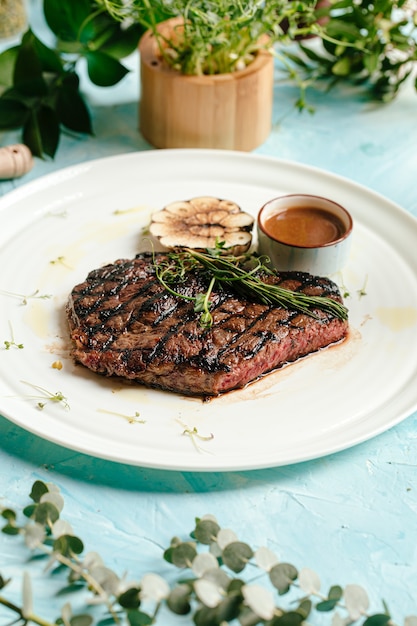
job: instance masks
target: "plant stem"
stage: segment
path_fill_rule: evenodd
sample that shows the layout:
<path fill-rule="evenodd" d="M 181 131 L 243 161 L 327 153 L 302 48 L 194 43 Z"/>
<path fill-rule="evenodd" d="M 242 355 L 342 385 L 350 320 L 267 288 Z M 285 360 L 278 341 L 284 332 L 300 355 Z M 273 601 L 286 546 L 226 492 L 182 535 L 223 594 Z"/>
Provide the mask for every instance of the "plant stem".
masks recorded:
<path fill-rule="evenodd" d="M 24 620 L 25 624 L 29 622 L 33 622 L 39 626 L 56 626 L 56 623 L 51 622 L 44 619 L 35 615 L 23 616 L 23 612 L 21 608 L 14 604 L 8 601 L 7 599 L 0 595 L 0 605 L 2 605 L 18 614 L 20 619 Z"/>

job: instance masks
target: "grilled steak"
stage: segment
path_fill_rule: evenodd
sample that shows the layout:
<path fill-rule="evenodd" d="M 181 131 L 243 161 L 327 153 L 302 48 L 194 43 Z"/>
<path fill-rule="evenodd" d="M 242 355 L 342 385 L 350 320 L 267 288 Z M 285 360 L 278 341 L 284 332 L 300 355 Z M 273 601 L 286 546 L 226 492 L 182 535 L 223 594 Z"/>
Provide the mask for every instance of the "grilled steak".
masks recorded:
<path fill-rule="evenodd" d="M 71 337 L 74 344 L 73 355 L 76 361 L 98 373 L 139 382 L 147 386 L 195 396 L 214 396 L 245 385 L 272 370 L 340 340 L 346 336 L 349 323 L 317 309 L 314 317 L 275 305 L 268 305 L 248 300 L 227 288 L 220 288 L 212 294 L 213 325 L 206 329 L 201 326 L 199 314 L 194 312 L 194 303 L 167 292 L 156 276 L 152 256 L 146 253 L 129 260 L 123 259 L 90 272 L 85 281 L 72 289 L 67 308 Z M 328 279 L 297 272 L 282 272 L 268 279 L 285 288 L 311 295 L 327 296 L 342 301 L 337 286 Z M 197 271 L 189 271 L 184 282 L 175 285 L 175 290 L 186 296 L 193 296 L 207 289 L 208 279 Z"/>

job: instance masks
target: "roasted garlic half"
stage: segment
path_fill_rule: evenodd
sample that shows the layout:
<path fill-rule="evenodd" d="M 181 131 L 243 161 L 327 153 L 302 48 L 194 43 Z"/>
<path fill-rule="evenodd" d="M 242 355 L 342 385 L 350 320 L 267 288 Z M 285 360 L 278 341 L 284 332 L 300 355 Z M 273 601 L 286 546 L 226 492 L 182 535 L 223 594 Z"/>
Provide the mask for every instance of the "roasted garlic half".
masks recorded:
<path fill-rule="evenodd" d="M 251 231 L 255 219 L 244 211 L 234 202 L 209 196 L 201 196 L 185 201 L 178 201 L 170 203 L 161 210 L 154 213 L 151 218 L 150 231 L 151 235 L 157 238 L 162 246 L 169 248 L 184 247 L 201 250 L 215 247 L 217 243 L 224 242 L 224 248 L 227 253 L 236 255 L 247 251 L 251 245 L 252 239 Z"/>

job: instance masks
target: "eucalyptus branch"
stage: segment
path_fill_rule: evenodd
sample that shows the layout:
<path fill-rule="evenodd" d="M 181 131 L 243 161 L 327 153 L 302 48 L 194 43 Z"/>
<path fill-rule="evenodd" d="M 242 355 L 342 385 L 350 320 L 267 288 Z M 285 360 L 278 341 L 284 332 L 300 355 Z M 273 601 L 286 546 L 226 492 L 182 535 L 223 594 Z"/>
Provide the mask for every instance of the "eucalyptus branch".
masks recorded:
<path fill-rule="evenodd" d="M 254 549 L 242 540 L 230 529 L 223 529 L 211 514 L 196 519 L 194 528 L 185 541 L 175 536 L 163 553 L 164 560 L 184 573 L 172 587 L 159 575 L 145 572 L 139 583 L 122 580 L 105 565 L 97 553 L 83 553 L 84 546 L 81 540 L 73 534 L 70 525 L 59 517 L 64 501 L 56 486 L 37 481 L 32 485 L 31 496 L 33 503 L 22 510 L 29 522 L 18 526 L 16 512 L 9 508 L 0 509 L 5 524 L 1 531 L 12 536 L 23 536 L 28 547 L 50 556 L 49 571 L 54 561 L 59 565 L 53 571 L 54 578 L 67 571 L 69 583 L 82 582 L 105 607 L 108 616 L 95 622 L 89 612 L 73 616 L 68 602 L 62 607 L 61 616 L 54 622 L 31 613 L 31 591 L 28 587 L 28 574 L 23 574 L 23 607 L 0 594 L 0 605 L 17 615 L 17 619 L 11 622 L 25 625 L 48 626 L 59 624 L 66 626 L 89 626 L 111 620 L 114 624 L 146 625 L 157 624 L 159 611 L 163 607 L 177 615 L 189 616 L 197 626 L 226 626 L 233 623 L 270 626 L 277 626 L 284 617 L 286 626 L 299 626 L 307 620 L 312 624 L 315 610 L 319 613 L 334 613 L 340 623 L 356 624 L 360 626 L 387 626 L 393 622 L 386 603 L 382 603 L 382 611 L 374 613 L 370 609 L 368 595 L 364 588 L 354 584 L 330 586 L 327 593 L 322 591 L 319 576 L 309 568 L 298 569 L 290 563 L 280 562 L 274 552 L 263 546 Z M 249 566 L 268 579 L 268 584 L 263 587 L 261 578 L 245 571 Z M 153 601 L 155 607 L 147 613 L 143 611 L 141 605 L 144 600 Z M 0 589 L 4 589 L 8 583 L 0 574 Z M 410 624 L 415 623 L 416 617 L 410 616 L 404 621 Z M 286 604 L 284 597 L 290 590 L 294 591 Z M 193 437 L 199 435 L 194 430 L 185 433 Z"/>

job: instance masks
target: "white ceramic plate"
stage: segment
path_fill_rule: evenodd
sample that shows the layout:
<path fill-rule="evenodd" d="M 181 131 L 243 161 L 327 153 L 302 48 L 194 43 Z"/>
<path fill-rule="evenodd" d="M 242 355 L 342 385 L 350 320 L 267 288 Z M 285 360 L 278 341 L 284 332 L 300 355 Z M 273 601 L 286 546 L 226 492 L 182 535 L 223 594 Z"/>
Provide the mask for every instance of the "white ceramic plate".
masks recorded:
<path fill-rule="evenodd" d="M 168 150 L 130 154 L 85 163 L 56 172 L 18 189 L 0 200 L 0 265 L 3 269 L 0 284 L 0 412 L 25 429 L 51 441 L 88 454 L 130 464 L 176 470 L 211 471 L 241 470 L 288 464 L 329 454 L 361 442 L 391 427 L 411 414 L 417 408 L 417 355 L 416 346 L 417 314 L 417 221 L 401 209 L 375 193 L 342 178 L 309 167 L 253 155 L 218 151 Z M 343 344 L 323 351 L 268 376 L 243 390 L 206 402 L 135 386 L 125 386 L 92 373 L 71 361 L 64 308 L 71 287 L 82 281 L 90 270 L 118 258 L 134 256 L 141 246 L 142 230 L 148 223 L 151 213 L 169 202 L 205 194 L 231 199 L 255 215 L 264 202 L 280 194 L 292 192 L 320 194 L 342 203 L 352 213 L 355 223 L 351 258 L 344 274 L 333 277 L 350 295 L 345 299 L 350 311 L 351 337 Z M 43 398 L 58 391 L 66 397 L 69 406 Z M 2 346 L 5 339 L 25 347 Z M 52 366 L 60 360 L 63 369 Z"/>

